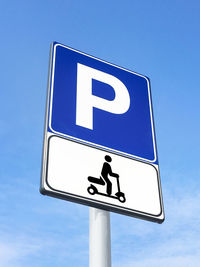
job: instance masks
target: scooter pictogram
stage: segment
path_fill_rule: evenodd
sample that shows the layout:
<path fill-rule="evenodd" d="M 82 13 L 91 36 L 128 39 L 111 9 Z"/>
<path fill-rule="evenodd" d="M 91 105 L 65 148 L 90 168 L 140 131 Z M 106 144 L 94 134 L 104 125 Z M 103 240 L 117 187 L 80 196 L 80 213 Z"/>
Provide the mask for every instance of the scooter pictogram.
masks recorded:
<path fill-rule="evenodd" d="M 88 193 L 92 195 L 98 194 L 104 196 L 117 199 L 121 202 L 123 203 L 126 201 L 125 194 L 120 190 L 119 175 L 115 173 L 113 173 L 110 165 L 111 164 L 107 163 L 112 161 L 112 159 L 110 156 L 106 155 L 105 158 L 106 162 L 104 162 L 101 173 L 101 176 L 98 178 L 90 176 L 88 177 L 88 181 L 92 183 L 87 189 Z M 116 178 L 117 182 L 117 186 L 118 192 L 114 195 L 112 195 L 112 184 L 108 176 L 111 176 Z M 98 190 L 96 186 L 94 186 L 94 184 L 98 184 L 103 186 L 106 185 L 107 185 L 106 191 L 108 193 L 106 194 L 98 191 Z"/>

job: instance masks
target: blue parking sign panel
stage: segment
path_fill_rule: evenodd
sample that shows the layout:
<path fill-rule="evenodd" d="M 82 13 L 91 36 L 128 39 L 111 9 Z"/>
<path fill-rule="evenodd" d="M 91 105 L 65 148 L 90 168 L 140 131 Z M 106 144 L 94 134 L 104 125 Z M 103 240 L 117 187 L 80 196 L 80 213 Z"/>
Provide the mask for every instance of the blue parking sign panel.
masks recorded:
<path fill-rule="evenodd" d="M 153 124 L 149 79 L 146 77 L 113 65 L 103 61 L 57 44 L 54 44 L 54 54 L 53 75 L 51 95 L 51 113 L 49 119 L 49 131 L 71 138 L 73 138 L 120 153 L 133 157 L 146 160 L 152 162 L 157 163 L 157 159 L 155 145 L 155 138 Z M 89 95 L 84 88 L 84 83 L 81 88 L 85 97 L 80 100 L 80 104 L 85 103 L 86 109 L 90 109 L 84 116 L 83 120 L 88 120 L 88 116 L 92 117 L 92 129 L 86 125 L 80 125 L 77 121 L 77 93 L 77 85 L 79 77 L 78 66 L 96 70 L 98 74 L 104 73 L 116 78 L 122 82 L 128 94 L 130 103 L 126 112 L 118 114 L 111 108 L 114 106 L 116 93 L 114 88 L 108 83 L 96 79 L 92 76 L 88 77 L 92 89 Z M 95 108 L 91 98 L 91 94 L 98 100 L 107 101 L 112 110 L 108 111 L 103 108 L 98 107 L 98 102 Z M 120 106 L 124 104 L 122 98 L 117 104 Z M 79 112 L 83 112 L 84 108 Z"/>
<path fill-rule="evenodd" d="M 41 193 L 93 206 L 157 222 L 163 222 L 164 216 L 155 137 L 151 99 L 150 80 L 145 76 L 112 64 L 63 45 L 55 42 L 51 48 L 51 58 L 44 144 L 42 177 L 41 182 Z M 118 170 L 117 174 L 113 172 L 113 168 Z"/>

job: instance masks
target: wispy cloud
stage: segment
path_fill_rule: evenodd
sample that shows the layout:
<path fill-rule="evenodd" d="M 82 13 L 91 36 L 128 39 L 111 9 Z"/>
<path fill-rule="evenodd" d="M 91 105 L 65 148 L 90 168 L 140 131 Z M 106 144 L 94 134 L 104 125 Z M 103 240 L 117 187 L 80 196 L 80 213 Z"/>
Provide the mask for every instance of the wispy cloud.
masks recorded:
<path fill-rule="evenodd" d="M 46 232 L 45 233 L 37 232 L 33 230 L 28 233 L 17 233 L 13 230 L 12 234 L 6 233 L 0 233 L 0 267 L 19 267 L 26 266 L 33 267 L 37 266 L 40 267 L 47 266 L 51 266 L 51 262 L 54 262 L 54 266 L 64 266 L 67 260 L 69 266 L 75 266 L 77 263 L 77 267 L 82 261 L 83 266 L 87 266 L 88 256 L 88 246 L 84 246 L 88 239 L 87 235 L 83 234 L 70 236 L 67 233 L 66 236 L 61 237 L 59 233 L 57 234 L 53 232 L 50 233 Z"/>
<path fill-rule="evenodd" d="M 165 257 L 161 258 L 152 258 L 146 259 L 148 258 L 143 259 L 140 261 L 132 261 L 123 265 L 116 265 L 116 267 L 119 266 L 134 267 L 132 266 L 139 267 L 163 267 L 195 267 L 199 266 L 200 255 L 199 254 L 195 255 L 197 254 L 190 256 L 187 255 L 183 256 Z"/>
<path fill-rule="evenodd" d="M 12 236 L 13 240 L 7 240 L 9 236 L 5 235 L 3 237 L 1 233 L 0 250 L 0 265 L 3 267 L 14 267 L 12 266 L 18 267 L 22 266 L 22 262 L 28 257 L 35 255 L 39 251 L 41 250 L 41 245 L 37 242 L 30 239 L 24 238 L 21 240 L 15 236 Z"/>
<path fill-rule="evenodd" d="M 81 261 L 84 267 L 88 265 L 88 221 L 89 213 L 87 208 L 67 202 L 40 195 L 39 190 L 39 178 L 38 181 L 38 187 L 29 180 L 16 178 L 15 180 L 9 178 L 2 186 L 2 191 L 0 197 L 0 208 L 1 212 L 0 217 L 0 267 L 20 267 L 24 266 L 35 267 L 52 266 L 52 262 L 55 267 L 64 266 L 66 262 L 71 266 L 79 266 Z"/>

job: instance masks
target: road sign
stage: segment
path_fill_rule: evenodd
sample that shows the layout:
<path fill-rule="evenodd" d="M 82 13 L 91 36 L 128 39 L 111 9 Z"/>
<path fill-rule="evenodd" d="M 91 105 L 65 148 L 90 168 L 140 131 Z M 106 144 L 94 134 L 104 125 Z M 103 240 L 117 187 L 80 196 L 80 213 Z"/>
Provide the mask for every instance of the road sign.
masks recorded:
<path fill-rule="evenodd" d="M 41 187 L 41 193 L 79 203 L 161 223 L 164 219 L 164 215 L 154 129 L 149 78 L 104 61 L 58 43 L 53 43 L 51 49 L 51 57 L 45 131 L 44 142 Z"/>

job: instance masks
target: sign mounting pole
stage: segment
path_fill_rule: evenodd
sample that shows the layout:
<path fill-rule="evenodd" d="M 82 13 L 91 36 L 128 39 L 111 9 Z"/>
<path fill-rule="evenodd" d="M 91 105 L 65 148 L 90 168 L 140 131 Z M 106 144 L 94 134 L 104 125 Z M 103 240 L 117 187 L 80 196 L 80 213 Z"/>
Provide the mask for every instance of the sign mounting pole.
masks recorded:
<path fill-rule="evenodd" d="M 111 267 L 111 247 L 110 228 L 110 212 L 99 209 L 94 208 L 90 208 L 90 212 L 89 241 L 89 266 L 92 267 Z"/>

